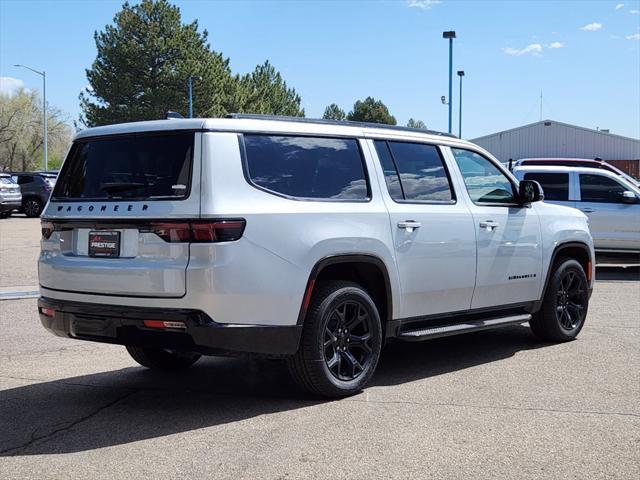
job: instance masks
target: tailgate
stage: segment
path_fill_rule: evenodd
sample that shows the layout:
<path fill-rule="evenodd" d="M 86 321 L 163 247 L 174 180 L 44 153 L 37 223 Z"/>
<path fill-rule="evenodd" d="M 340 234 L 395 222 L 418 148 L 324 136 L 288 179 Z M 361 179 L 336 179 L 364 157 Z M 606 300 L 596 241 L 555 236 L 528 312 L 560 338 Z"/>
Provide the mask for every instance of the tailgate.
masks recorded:
<path fill-rule="evenodd" d="M 186 294 L 186 270 L 189 258 L 189 243 L 169 243 L 145 226 L 135 227 L 112 224 L 68 227 L 63 224 L 56 225 L 56 230 L 49 239 L 43 239 L 39 270 L 40 285 L 47 288 L 72 292 L 126 296 L 180 297 Z"/>
<path fill-rule="evenodd" d="M 43 216 L 43 234 L 39 264 L 40 285 L 49 289 L 91 294 L 156 297 L 183 297 L 186 293 L 186 271 L 189 260 L 189 238 L 181 236 L 181 226 L 200 217 L 200 176 L 201 166 L 200 133 L 192 131 L 162 132 L 128 134 L 76 139 L 65 161 Z"/>

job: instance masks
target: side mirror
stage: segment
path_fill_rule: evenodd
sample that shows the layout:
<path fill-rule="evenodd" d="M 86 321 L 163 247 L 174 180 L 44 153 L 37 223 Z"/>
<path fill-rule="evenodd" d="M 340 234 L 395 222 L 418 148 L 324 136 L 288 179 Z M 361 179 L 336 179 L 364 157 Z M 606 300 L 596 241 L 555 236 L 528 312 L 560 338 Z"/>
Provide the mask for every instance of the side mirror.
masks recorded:
<path fill-rule="evenodd" d="M 622 201 L 623 203 L 632 204 L 637 203 L 638 199 L 634 193 L 635 192 L 629 191 L 624 191 L 622 194 Z"/>
<path fill-rule="evenodd" d="M 522 204 L 529 204 L 535 202 L 540 201 L 544 199 L 544 194 L 542 186 L 538 182 L 534 180 L 521 180 L 519 184 L 519 199 Z"/>

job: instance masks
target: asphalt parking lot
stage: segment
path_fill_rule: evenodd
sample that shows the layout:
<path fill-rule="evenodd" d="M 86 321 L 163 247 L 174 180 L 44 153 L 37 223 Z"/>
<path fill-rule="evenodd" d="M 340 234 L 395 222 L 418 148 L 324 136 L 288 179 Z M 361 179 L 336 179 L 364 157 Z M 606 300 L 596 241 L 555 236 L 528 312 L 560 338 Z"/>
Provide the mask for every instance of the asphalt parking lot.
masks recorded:
<path fill-rule="evenodd" d="M 609 268 L 600 270 L 586 325 L 577 341 L 556 346 L 537 342 L 526 325 L 422 343 L 390 345 L 385 351 L 372 385 L 359 395 L 339 401 L 319 401 L 297 391 L 280 361 L 211 358 L 202 360 L 186 373 L 160 374 L 138 367 L 122 347 L 55 338 L 40 327 L 34 298 L 0 300 L 0 470 L 2 478 L 267 478 L 272 479 L 309 478 L 640 478 L 640 272 L 636 269 Z M 16 217 L 0 221 L 0 292 L 33 291 L 37 283 L 39 220 Z"/>

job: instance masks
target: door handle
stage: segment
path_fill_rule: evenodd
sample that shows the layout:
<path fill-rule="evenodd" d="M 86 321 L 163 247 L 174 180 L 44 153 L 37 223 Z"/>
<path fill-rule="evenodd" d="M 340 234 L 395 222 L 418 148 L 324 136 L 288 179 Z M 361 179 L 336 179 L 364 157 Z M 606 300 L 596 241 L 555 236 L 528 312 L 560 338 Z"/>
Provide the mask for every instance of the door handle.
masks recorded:
<path fill-rule="evenodd" d="M 490 220 L 486 220 L 488 221 L 481 221 L 479 224 L 480 228 L 484 228 L 488 230 L 488 231 L 492 231 L 498 227 L 500 223 Z"/>
<path fill-rule="evenodd" d="M 397 224 L 398 228 L 405 229 L 408 231 L 406 232 L 411 232 L 415 229 L 420 228 L 422 223 L 411 220 L 405 220 L 407 221 L 402 221 Z"/>
<path fill-rule="evenodd" d="M 583 212 L 586 213 L 590 213 L 594 212 L 594 209 L 592 208 L 587 207 L 585 208 L 579 209 Z"/>

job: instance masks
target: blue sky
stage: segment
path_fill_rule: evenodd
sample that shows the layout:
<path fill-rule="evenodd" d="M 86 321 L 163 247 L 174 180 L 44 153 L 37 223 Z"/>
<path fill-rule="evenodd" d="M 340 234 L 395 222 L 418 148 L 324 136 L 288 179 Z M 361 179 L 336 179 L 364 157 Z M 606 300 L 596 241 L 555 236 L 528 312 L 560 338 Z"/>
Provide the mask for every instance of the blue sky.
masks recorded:
<path fill-rule="evenodd" d="M 200 27 L 208 29 L 211 46 L 230 58 L 233 72 L 246 73 L 268 58 L 282 73 L 287 82 L 300 93 L 308 117 L 321 116 L 327 104 L 335 102 L 348 112 L 355 100 L 371 95 L 384 101 L 402 125 L 411 117 L 421 119 L 432 129 L 447 130 L 447 108 L 439 102 L 448 89 L 448 43 L 441 38 L 444 30 L 457 30 L 458 37 L 454 44 L 454 70 L 464 69 L 463 137 L 471 138 L 539 120 L 539 93 L 543 91 L 543 117 L 592 128 L 607 128 L 618 134 L 640 138 L 640 1 L 459 1 L 455 0 L 371 1 L 190 1 L 177 1 L 185 21 L 199 20 Z M 93 31 L 103 29 L 123 3 L 119 1 L 22 1 L 0 0 L 0 88 L 6 91 L 15 85 L 40 90 L 41 78 L 12 64 L 22 63 L 47 72 L 49 102 L 67 112 L 72 120 L 80 113 L 78 94 L 88 84 L 84 71 L 96 57 Z M 454 133 L 457 133 L 458 77 L 454 77 Z"/>

